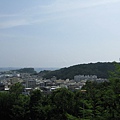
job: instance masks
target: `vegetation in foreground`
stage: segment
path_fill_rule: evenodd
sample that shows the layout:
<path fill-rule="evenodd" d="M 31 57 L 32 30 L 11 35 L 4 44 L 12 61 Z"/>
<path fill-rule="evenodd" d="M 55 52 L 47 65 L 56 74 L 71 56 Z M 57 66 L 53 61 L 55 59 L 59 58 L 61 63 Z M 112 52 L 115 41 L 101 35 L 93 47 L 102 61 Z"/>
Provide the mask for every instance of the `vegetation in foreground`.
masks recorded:
<path fill-rule="evenodd" d="M 35 90 L 31 92 L 29 96 L 25 95 L 22 94 L 23 87 L 18 83 L 11 87 L 10 91 L 8 92 L 0 92 L 0 116 L 1 120 L 109 120 L 107 119 L 114 120 L 119 120 L 120 118 L 120 71 L 120 67 L 116 62 L 115 67 L 115 71 L 110 73 L 110 82 L 106 82 L 98 84 L 99 83 L 93 82 L 87 82 L 87 84 L 83 87 L 81 91 L 77 90 L 78 91 L 71 91 L 67 89 L 64 88 L 55 90 L 51 94 L 45 95 L 40 92 L 40 90 Z"/>

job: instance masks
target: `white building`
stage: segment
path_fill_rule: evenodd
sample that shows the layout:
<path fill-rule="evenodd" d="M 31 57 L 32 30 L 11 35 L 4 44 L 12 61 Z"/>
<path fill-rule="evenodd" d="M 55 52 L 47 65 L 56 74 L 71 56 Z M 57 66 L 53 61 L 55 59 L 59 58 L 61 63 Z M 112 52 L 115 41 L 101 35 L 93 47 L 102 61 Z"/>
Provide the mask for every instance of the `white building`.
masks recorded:
<path fill-rule="evenodd" d="M 96 80 L 97 78 L 97 76 L 95 75 L 76 75 L 75 77 L 74 75 L 74 80 L 77 82 L 81 82 L 83 80 Z"/>

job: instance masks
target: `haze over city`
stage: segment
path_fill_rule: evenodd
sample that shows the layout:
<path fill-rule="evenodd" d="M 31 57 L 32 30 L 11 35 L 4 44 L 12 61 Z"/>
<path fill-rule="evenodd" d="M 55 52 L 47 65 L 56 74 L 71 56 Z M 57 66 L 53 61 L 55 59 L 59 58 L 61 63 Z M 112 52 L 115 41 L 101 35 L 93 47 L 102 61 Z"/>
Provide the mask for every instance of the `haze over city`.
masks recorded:
<path fill-rule="evenodd" d="M 120 0 L 22 0 L 18 1 L 14 0 L 1 0 L 0 3 L 0 63 L 0 67 L 60 67 L 64 67 L 73 65 L 78 64 L 94 62 L 103 62 L 118 61 L 120 56 L 119 52 L 120 50 L 120 32 L 119 34 L 120 28 Z"/>

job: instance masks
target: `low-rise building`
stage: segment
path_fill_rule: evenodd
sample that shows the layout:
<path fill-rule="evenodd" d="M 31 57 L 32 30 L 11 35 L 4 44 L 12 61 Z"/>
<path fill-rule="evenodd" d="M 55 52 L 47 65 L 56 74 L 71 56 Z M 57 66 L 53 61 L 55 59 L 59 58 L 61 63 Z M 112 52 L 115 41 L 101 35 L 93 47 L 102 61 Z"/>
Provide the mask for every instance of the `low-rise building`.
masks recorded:
<path fill-rule="evenodd" d="M 24 81 L 26 82 L 26 88 L 35 88 L 36 86 L 36 81 L 31 79 L 29 80 Z"/>

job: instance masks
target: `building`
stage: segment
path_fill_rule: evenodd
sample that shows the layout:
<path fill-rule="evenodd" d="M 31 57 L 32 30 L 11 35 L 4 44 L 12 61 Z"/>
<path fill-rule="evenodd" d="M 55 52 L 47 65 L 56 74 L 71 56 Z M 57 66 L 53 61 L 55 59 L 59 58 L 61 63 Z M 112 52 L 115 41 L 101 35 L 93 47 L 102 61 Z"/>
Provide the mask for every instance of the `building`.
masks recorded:
<path fill-rule="evenodd" d="M 81 82 L 81 80 L 96 80 L 97 78 L 97 76 L 95 75 L 78 75 L 74 76 L 75 83 L 76 82 Z"/>
<path fill-rule="evenodd" d="M 34 80 L 26 80 L 26 86 L 25 84 L 26 88 L 35 88 L 36 86 L 36 81 Z"/>

